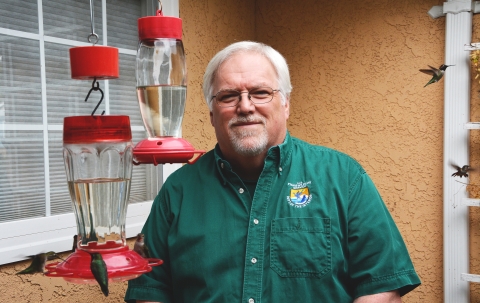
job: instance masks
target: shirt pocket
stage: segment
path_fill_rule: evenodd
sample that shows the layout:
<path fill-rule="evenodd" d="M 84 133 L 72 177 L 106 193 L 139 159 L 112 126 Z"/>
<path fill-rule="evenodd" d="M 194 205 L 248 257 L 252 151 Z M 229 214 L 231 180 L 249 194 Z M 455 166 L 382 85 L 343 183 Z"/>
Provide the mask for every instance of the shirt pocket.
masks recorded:
<path fill-rule="evenodd" d="M 293 278 L 307 277 L 314 278 L 320 278 L 331 270 L 330 218 L 280 218 L 273 220 L 271 225 L 270 254 L 271 261 L 270 266 L 279 276 Z"/>

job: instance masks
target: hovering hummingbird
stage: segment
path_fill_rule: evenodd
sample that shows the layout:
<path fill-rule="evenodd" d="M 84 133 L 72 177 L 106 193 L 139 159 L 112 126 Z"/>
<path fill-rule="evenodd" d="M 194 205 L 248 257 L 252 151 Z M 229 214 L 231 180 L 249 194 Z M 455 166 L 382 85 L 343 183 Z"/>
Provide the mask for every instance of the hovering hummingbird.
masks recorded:
<path fill-rule="evenodd" d="M 444 75 L 446 69 L 450 66 L 455 66 L 453 65 L 448 65 L 442 64 L 438 69 L 428 65 L 430 69 L 420 69 L 420 71 L 427 74 L 432 76 L 432 77 L 428 83 L 423 87 L 425 87 L 433 83 L 435 83 L 439 81 Z"/>
<path fill-rule="evenodd" d="M 141 257 L 146 258 L 150 258 L 149 250 L 147 246 L 144 242 L 144 235 L 140 233 L 139 233 L 136 238 L 136 239 L 133 250 L 138 253 Z"/>
<path fill-rule="evenodd" d="M 30 266 L 25 269 L 21 271 L 16 273 L 17 274 L 26 274 L 43 273 L 45 268 L 46 262 L 48 260 L 53 260 L 57 258 L 59 258 L 57 254 L 55 252 L 51 251 L 46 253 L 42 253 L 32 256 L 30 256 L 32 259 Z"/>
<path fill-rule="evenodd" d="M 450 165 L 457 170 L 457 171 L 450 176 L 456 177 L 454 176 L 464 177 L 468 177 L 468 172 L 471 171 L 475 171 L 475 169 L 474 169 L 468 165 L 464 165 L 461 167 L 452 163 L 450 163 Z"/>
<path fill-rule="evenodd" d="M 98 283 L 102 291 L 105 296 L 108 296 L 109 292 L 108 287 L 108 274 L 106 265 L 100 253 L 91 253 L 91 259 L 90 268 L 93 275 L 95 279 Z"/>

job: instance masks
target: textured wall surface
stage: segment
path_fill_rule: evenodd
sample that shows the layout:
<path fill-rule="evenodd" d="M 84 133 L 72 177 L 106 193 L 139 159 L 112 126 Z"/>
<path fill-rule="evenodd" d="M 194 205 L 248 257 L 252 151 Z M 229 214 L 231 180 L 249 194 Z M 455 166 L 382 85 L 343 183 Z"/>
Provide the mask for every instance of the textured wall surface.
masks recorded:
<path fill-rule="evenodd" d="M 470 207 L 470 250 L 471 254 L 470 263 L 470 273 L 480 274 L 480 207 Z M 474 185 L 480 191 L 480 131 L 474 130 L 470 132 L 470 164 L 477 170 L 470 174 L 470 184 Z M 470 121 L 480 122 L 480 77 L 472 81 L 471 96 L 471 104 Z M 480 42 L 480 15 L 474 15 L 473 23 L 472 42 Z M 471 283 L 471 302 L 480 302 L 480 284 L 476 283 Z M 472 69 L 472 79 L 476 77 L 476 72 Z M 476 198 L 480 198 L 480 192 L 472 197 Z"/>
<path fill-rule="evenodd" d="M 209 111 L 202 93 L 203 74 L 209 61 L 219 50 L 236 41 L 251 40 L 255 39 L 255 0 L 238 1 L 230 0 L 180 0 L 180 14 L 184 23 L 183 33 L 184 37 L 184 45 L 187 58 L 188 80 L 187 102 L 184 119 L 182 126 L 183 136 L 197 149 L 211 150 L 216 142 L 214 131 L 209 119 Z"/>
<path fill-rule="evenodd" d="M 417 70 L 428 65 L 438 66 L 444 62 L 445 18 L 431 19 L 426 12 L 433 6 L 443 3 L 439 1 L 420 1 L 416 0 L 396 1 L 370 0 L 358 2 L 345 1 L 289 0 L 283 1 L 264 0 L 257 1 L 256 26 L 257 39 L 271 45 L 285 55 L 290 66 L 293 85 L 289 129 L 293 135 L 314 143 L 325 145 L 350 154 L 363 165 L 376 184 L 403 235 L 423 285 L 404 297 L 404 302 L 443 302 L 442 189 L 443 109 L 443 82 L 422 88 L 430 78 Z"/>
<path fill-rule="evenodd" d="M 443 302 L 443 242 L 442 178 L 443 122 L 443 81 L 423 88 L 430 78 L 417 70 L 428 65 L 438 66 L 444 62 L 445 18 L 431 19 L 426 13 L 433 5 L 441 5 L 444 1 L 430 0 L 413 0 L 397 1 L 367 0 L 362 2 L 313 0 L 245 0 L 180 0 L 180 15 L 184 22 L 184 38 L 189 76 L 188 97 L 182 135 L 198 149 L 211 149 L 215 143 L 215 138 L 201 90 L 203 72 L 210 58 L 220 49 L 233 42 L 247 39 L 261 41 L 271 45 L 285 55 L 290 66 L 293 85 L 289 129 L 293 135 L 317 144 L 325 145 L 350 154 L 363 165 L 376 184 L 404 237 L 423 284 L 403 299 L 406 303 Z M 86 302 L 90 301 L 121 302 L 126 286 L 120 282 L 111 286 L 111 294 L 105 301 L 97 286 L 79 286 L 40 276 L 23 277 L 15 276 L 15 271 L 26 268 L 25 262 L 0 267 L 0 298 L 14 298 L 13 302 Z M 471 272 L 480 272 L 480 239 L 480 209 L 471 209 Z M 472 121 L 480 121 L 480 83 L 472 86 Z M 480 150 L 480 135 L 472 134 L 471 150 L 472 164 L 480 167 L 480 159 L 475 151 Z M 472 285 L 471 302 L 480 302 L 480 287 Z M 475 18 L 474 41 L 480 41 L 479 19 Z M 473 173 L 471 182 L 480 183 Z"/>

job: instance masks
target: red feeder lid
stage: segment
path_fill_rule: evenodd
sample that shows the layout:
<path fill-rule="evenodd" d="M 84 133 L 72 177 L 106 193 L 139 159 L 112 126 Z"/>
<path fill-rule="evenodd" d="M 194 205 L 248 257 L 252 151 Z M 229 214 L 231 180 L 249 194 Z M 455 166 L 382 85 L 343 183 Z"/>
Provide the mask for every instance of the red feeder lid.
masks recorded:
<path fill-rule="evenodd" d="M 182 39 L 182 21 L 180 18 L 168 16 L 163 16 L 162 12 L 161 10 L 157 10 L 156 16 L 152 16 L 144 17 L 138 19 L 138 28 L 139 40 L 155 39 L 166 38 L 172 38 L 180 40 Z"/>
<path fill-rule="evenodd" d="M 199 150 L 195 150 L 193 146 L 187 141 L 182 138 L 168 137 L 156 137 L 154 138 L 150 138 L 140 141 L 133 150 L 134 164 L 155 164 L 153 165 L 171 163 L 185 163 L 194 164 L 205 151 Z M 195 154 L 200 155 L 193 159 L 192 159 Z"/>
<path fill-rule="evenodd" d="M 74 79 L 83 80 L 87 80 L 96 78 L 97 80 L 108 79 L 115 79 L 119 77 L 119 53 L 117 48 L 105 46 L 82 46 L 78 47 L 74 47 L 69 50 L 70 55 L 71 77 Z"/>
<path fill-rule="evenodd" d="M 94 116 L 90 115 L 88 116 L 73 116 L 64 118 L 63 137 L 63 143 L 68 143 L 72 144 L 85 143 L 110 142 L 114 142 L 131 141 L 132 137 L 129 116 L 100 115 Z"/>

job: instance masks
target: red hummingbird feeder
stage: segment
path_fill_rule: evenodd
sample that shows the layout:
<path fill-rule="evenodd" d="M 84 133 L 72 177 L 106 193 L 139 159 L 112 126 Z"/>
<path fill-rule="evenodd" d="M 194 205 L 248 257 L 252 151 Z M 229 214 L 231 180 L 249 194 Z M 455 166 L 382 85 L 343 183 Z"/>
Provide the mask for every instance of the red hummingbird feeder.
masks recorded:
<path fill-rule="evenodd" d="M 187 87 L 187 75 L 185 55 L 182 40 L 182 19 L 174 17 L 163 16 L 161 6 L 154 16 L 139 18 L 138 23 L 139 43 L 136 61 L 137 96 L 143 121 L 149 138 L 139 142 L 134 149 L 134 164 L 146 164 L 185 163 L 194 164 L 205 151 L 195 149 L 191 144 L 181 137 L 181 125 L 184 113 Z"/>
<path fill-rule="evenodd" d="M 130 120 L 128 116 L 94 115 L 103 98 L 103 93 L 99 87 L 97 80 L 119 78 L 118 49 L 105 46 L 94 46 L 99 37 L 94 33 L 92 0 L 90 0 L 92 27 L 92 34 L 88 37 L 89 43 L 92 37 L 97 38 L 93 46 L 75 47 L 70 49 L 71 74 L 73 79 L 94 80 L 85 102 L 93 90 L 102 92 L 102 97 L 90 116 L 64 117 L 63 140 L 63 150 L 68 186 L 76 219 L 78 233 L 74 245 L 74 251 L 65 261 L 47 264 L 45 275 L 51 277 L 61 277 L 70 282 L 77 283 L 97 283 L 90 268 L 93 253 L 99 253 L 105 263 L 109 282 L 116 282 L 129 280 L 151 271 L 153 266 L 161 265 L 163 261 L 159 259 L 141 257 L 138 253 L 127 248 L 125 227 L 127 206 L 129 198 L 133 164 L 133 147 Z"/>

